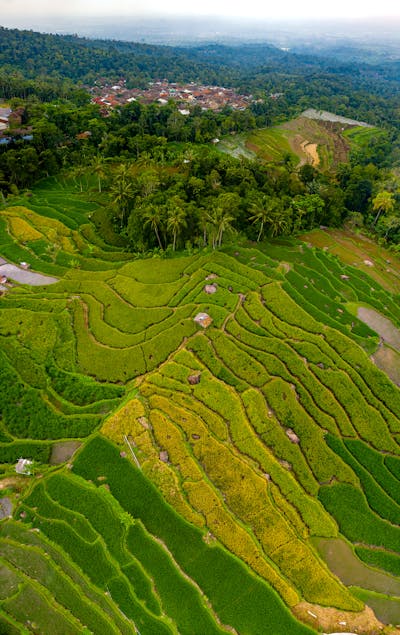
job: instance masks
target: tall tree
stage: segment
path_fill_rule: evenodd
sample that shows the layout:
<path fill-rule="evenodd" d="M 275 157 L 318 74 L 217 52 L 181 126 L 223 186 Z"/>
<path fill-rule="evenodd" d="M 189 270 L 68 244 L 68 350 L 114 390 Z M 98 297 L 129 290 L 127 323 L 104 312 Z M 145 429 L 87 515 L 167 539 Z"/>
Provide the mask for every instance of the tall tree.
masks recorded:
<path fill-rule="evenodd" d="M 325 204 L 324 200 L 317 194 L 308 194 L 304 195 L 298 195 L 293 200 L 292 206 L 295 213 L 295 230 L 299 230 L 303 229 L 307 226 L 311 229 L 314 225 L 315 221 L 321 217 Z"/>
<path fill-rule="evenodd" d="M 92 160 L 91 164 L 91 168 L 94 173 L 97 177 L 98 181 L 98 190 L 100 194 L 102 190 L 102 180 L 105 176 L 105 167 L 104 158 L 100 155 L 96 155 Z"/>
<path fill-rule="evenodd" d="M 262 195 L 255 200 L 251 205 L 251 211 L 254 213 L 248 218 L 252 223 L 259 226 L 259 232 L 257 238 L 257 242 L 259 242 L 264 231 L 264 229 L 270 218 L 273 211 L 277 205 L 277 201 L 271 197 L 266 195 Z"/>
<path fill-rule="evenodd" d="M 180 233 L 187 225 L 186 220 L 186 213 L 182 205 L 183 201 L 177 200 L 180 197 L 173 197 L 168 210 L 167 221 L 167 230 L 172 232 L 173 238 L 173 252 L 176 248 L 177 237 Z"/>
<path fill-rule="evenodd" d="M 217 246 L 221 246 L 222 242 L 223 234 L 228 230 L 233 230 L 232 222 L 234 221 L 234 217 L 229 210 L 215 204 L 207 215 L 211 225 L 213 229 L 212 238 L 212 243 L 214 250 Z"/>
<path fill-rule="evenodd" d="M 394 197 L 392 193 L 387 191 L 382 191 L 377 194 L 372 201 L 372 207 L 373 211 L 377 213 L 373 222 L 372 221 L 372 226 L 376 225 L 382 213 L 389 214 L 394 210 L 395 202 Z"/>
<path fill-rule="evenodd" d="M 131 202 L 135 196 L 135 190 L 132 181 L 122 177 L 123 178 L 116 178 L 113 182 L 110 189 L 110 193 L 112 205 L 117 208 L 119 218 L 121 222 L 121 226 L 124 226 L 126 223 Z"/>
<path fill-rule="evenodd" d="M 289 230 L 291 223 L 291 216 L 289 211 L 281 208 L 283 207 L 278 207 L 273 210 L 269 218 L 269 224 L 270 234 L 272 238 L 279 235 L 284 234 Z"/>
<path fill-rule="evenodd" d="M 160 249 L 164 249 L 160 238 L 159 230 L 162 220 L 162 214 L 163 210 L 159 206 L 155 205 L 149 205 L 144 208 L 143 213 L 144 227 L 150 226 L 155 233 Z"/>

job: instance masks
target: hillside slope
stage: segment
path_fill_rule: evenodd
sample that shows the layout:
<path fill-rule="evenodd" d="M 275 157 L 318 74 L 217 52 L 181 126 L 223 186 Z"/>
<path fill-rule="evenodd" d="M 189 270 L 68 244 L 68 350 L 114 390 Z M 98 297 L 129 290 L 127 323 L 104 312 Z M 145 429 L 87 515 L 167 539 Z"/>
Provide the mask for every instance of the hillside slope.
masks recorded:
<path fill-rule="evenodd" d="M 354 255 L 350 265 L 334 255 L 342 235 L 322 232 L 305 237 L 305 243 L 294 240 L 232 246 L 221 251 L 200 251 L 184 257 L 137 259 L 103 242 L 91 221 L 98 205 L 69 182 L 48 181 L 35 189 L 33 196 L 1 210 L 0 255 L 14 262 L 28 261 L 34 269 L 57 277 L 60 281 L 44 286 L 12 286 L 0 300 L 2 485 L 14 516 L 0 523 L 0 555 L 4 571 L 0 596 L 0 623 L 6 632 L 80 633 L 176 633 L 307 633 L 337 630 L 343 620 L 355 633 L 380 633 L 380 623 L 364 605 L 372 606 L 382 624 L 400 622 L 400 390 L 370 358 L 382 345 L 378 334 L 356 316 L 359 306 L 372 309 L 400 328 L 400 307 L 396 281 L 400 267 L 395 257 L 379 285 L 378 255 L 369 255 L 374 266 L 366 265 L 369 245 L 355 247 L 351 235 L 343 236 L 341 250 Z M 15 475 L 14 464 L 21 457 L 35 461 L 26 475 Z M 203 327 L 194 320 L 200 312 L 210 316 Z M 310 246 L 313 240 L 327 243 L 328 250 Z"/>
<path fill-rule="evenodd" d="M 223 138 L 216 147 L 220 150 L 236 157 L 241 156 L 249 158 L 257 157 L 266 162 L 278 162 L 282 163 L 289 158 L 297 166 L 308 164 L 323 171 L 328 170 L 348 161 L 351 150 L 366 149 L 369 143 L 374 143 L 385 135 L 384 131 L 376 127 L 359 124 L 355 121 L 351 124 L 338 121 L 339 117 L 330 113 L 326 113 L 324 118 L 318 116 L 318 111 L 313 115 L 311 109 L 301 115 L 282 124 L 272 127 L 259 129 L 248 133 Z"/>

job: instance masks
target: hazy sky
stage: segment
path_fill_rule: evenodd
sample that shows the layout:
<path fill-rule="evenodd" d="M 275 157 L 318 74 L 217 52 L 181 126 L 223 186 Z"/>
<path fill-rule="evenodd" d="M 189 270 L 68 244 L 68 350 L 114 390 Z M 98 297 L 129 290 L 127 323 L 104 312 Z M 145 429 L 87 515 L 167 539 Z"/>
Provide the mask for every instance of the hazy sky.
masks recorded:
<path fill-rule="evenodd" d="M 11 18 L 25 18 L 29 16 L 46 17 L 64 16 L 70 18 L 93 15 L 100 16 L 142 15 L 146 16 L 173 15 L 192 15 L 236 17 L 241 16 L 258 19 L 271 18 L 361 18 L 359 19 L 377 16 L 386 17 L 400 17 L 400 0 L 335 0 L 329 3 L 322 0 L 288 0 L 275 1 L 267 0 L 199 0 L 195 2 L 188 0 L 0 0 L 0 24 L 5 24 Z"/>

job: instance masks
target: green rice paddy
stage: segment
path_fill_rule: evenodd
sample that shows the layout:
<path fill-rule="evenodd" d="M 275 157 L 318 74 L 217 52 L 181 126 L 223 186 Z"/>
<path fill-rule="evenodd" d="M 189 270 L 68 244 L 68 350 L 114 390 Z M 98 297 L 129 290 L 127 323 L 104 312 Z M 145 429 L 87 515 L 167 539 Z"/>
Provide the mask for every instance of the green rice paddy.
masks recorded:
<path fill-rule="evenodd" d="M 291 240 L 256 246 L 243 244 L 181 257 L 136 259 L 108 242 L 92 219 L 102 206 L 69 183 L 49 181 L 36 188 L 32 197 L 0 209 L 0 255 L 16 263 L 26 259 L 34 270 L 56 276 L 59 282 L 38 288 L 15 284 L 0 300 L 0 445 L 4 488 L 13 505 L 13 516 L 0 522 L 0 630 L 9 633 L 87 633 L 196 634 L 227 633 L 275 635 L 316 632 L 314 618 L 304 625 L 293 616 L 300 602 L 343 610 L 349 623 L 370 596 L 387 622 L 397 620 L 398 597 L 383 605 L 380 588 L 348 585 L 332 572 L 315 545 L 318 538 L 334 540 L 343 535 L 370 572 L 369 581 L 384 572 L 398 581 L 400 554 L 400 390 L 368 357 L 379 347 L 379 335 L 358 318 L 353 306 L 369 306 L 400 328 L 399 296 L 389 275 L 379 284 L 379 270 L 367 271 L 349 263 L 351 248 L 342 236 L 341 250 L 349 254 L 347 260 L 328 250 Z M 50 464 L 53 448 L 74 440 L 62 463 Z M 16 476 L 14 466 L 20 457 L 34 460 L 29 475 Z M 206 312 L 213 321 L 205 330 L 193 321 L 198 312 Z M 318 233 L 319 247 L 333 244 L 330 234 Z M 208 296 L 203 289 L 211 275 L 217 292 Z"/>

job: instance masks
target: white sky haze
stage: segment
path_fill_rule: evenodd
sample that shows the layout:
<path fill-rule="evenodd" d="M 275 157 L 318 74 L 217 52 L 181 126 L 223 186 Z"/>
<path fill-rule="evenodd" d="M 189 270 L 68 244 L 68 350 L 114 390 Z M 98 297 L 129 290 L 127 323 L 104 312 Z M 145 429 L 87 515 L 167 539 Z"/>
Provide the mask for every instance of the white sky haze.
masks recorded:
<path fill-rule="evenodd" d="M 189 0 L 44 0 L 0 0 L 0 24 L 10 17 L 45 16 L 49 17 L 54 16 L 73 18 L 80 16 L 164 16 L 176 15 L 189 16 L 202 15 L 200 16 L 245 17 L 251 19 L 307 19 L 334 18 L 363 19 L 371 17 L 400 17 L 400 0 L 336 0 L 332 3 L 321 0 L 263 0 L 199 0 L 195 2 Z"/>

